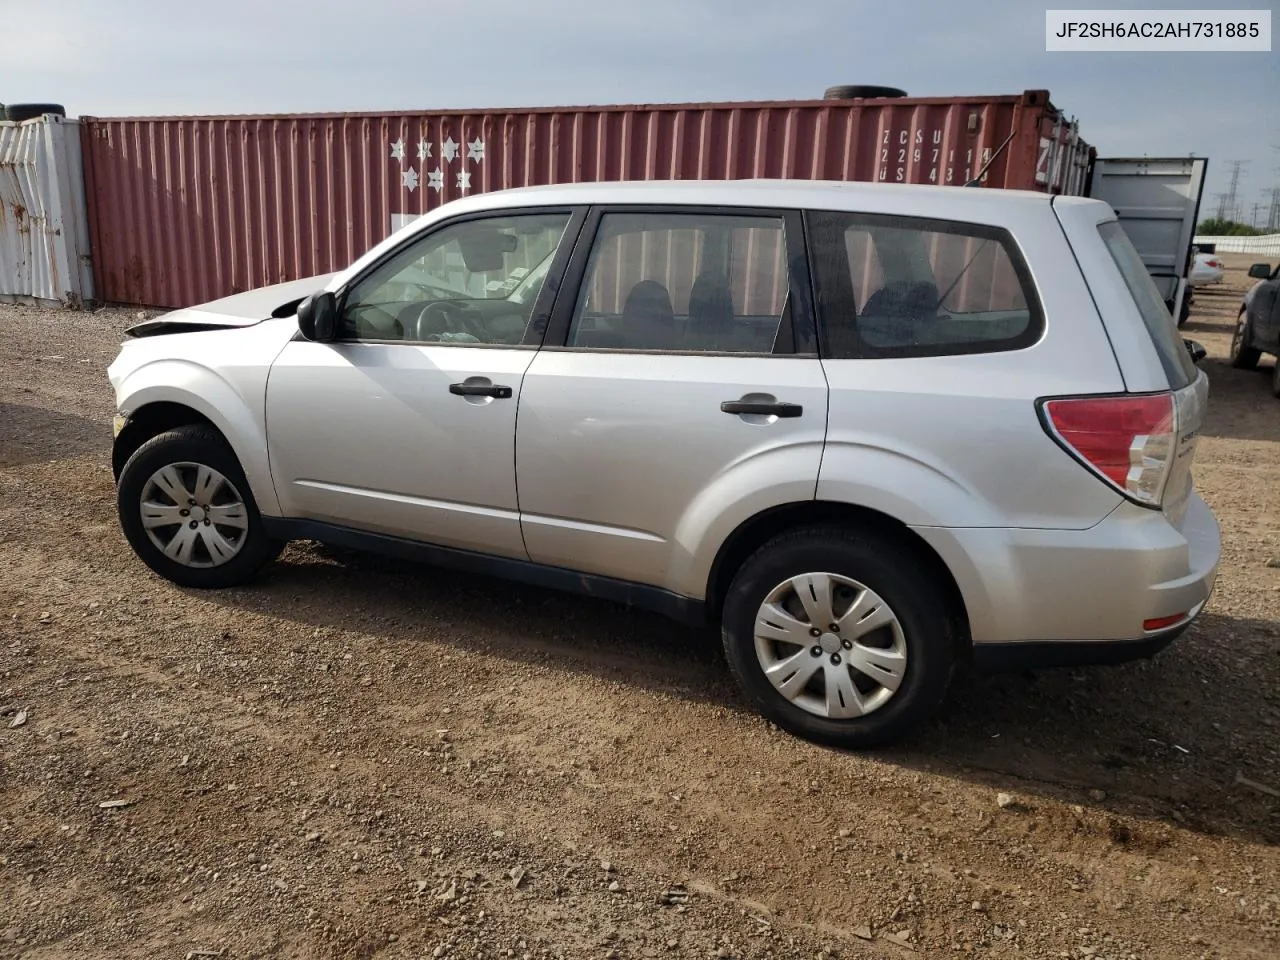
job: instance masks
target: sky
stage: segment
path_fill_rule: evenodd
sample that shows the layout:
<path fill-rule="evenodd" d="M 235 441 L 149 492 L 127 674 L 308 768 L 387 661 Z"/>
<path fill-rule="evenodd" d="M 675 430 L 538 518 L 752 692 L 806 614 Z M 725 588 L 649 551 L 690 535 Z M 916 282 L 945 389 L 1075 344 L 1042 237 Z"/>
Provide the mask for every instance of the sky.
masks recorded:
<path fill-rule="evenodd" d="M 1079 119 L 1081 135 L 1105 156 L 1205 156 L 1211 159 L 1201 216 L 1214 212 L 1230 176 L 1230 160 L 1244 160 L 1238 194 L 1246 218 L 1280 181 L 1280 27 L 1276 0 L 1090 4 L 1091 9 L 1272 9 L 1273 53 L 1047 53 L 1044 6 L 1019 0 L 642 0 L 551 0 L 444 2 L 429 0 L 225 0 L 197 5 L 161 0 L 0 0 L 6 42 L 0 57 L 0 102 L 61 102 L 73 116 L 398 110 L 816 98 L 831 84 L 884 83 L 919 96 L 994 95 L 1048 88 L 1056 106 Z"/>

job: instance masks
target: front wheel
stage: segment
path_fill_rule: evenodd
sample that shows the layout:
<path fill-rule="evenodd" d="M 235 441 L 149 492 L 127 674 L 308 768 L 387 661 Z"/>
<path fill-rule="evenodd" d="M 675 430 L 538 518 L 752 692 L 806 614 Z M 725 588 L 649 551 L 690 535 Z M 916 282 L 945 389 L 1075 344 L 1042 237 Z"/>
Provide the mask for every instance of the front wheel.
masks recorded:
<path fill-rule="evenodd" d="M 791 733 L 810 740 L 846 748 L 868 747 L 897 740 L 927 721 L 941 704 L 954 664 L 952 633 L 943 597 L 914 550 L 898 540 L 839 527 L 815 527 L 782 534 L 758 550 L 740 569 L 725 599 L 723 637 L 727 660 L 737 682 L 761 713 Z"/>
<path fill-rule="evenodd" d="M 236 457 L 219 434 L 207 427 L 183 426 L 151 438 L 131 456 L 120 473 L 116 503 L 123 532 L 136 553 L 153 571 L 182 586 L 205 588 L 227 587 L 248 581 L 262 566 L 280 554 L 283 544 L 268 537 L 247 481 Z"/>
<path fill-rule="evenodd" d="M 1262 352 L 1250 345 L 1251 337 L 1246 311 L 1240 310 L 1231 344 L 1229 358 L 1231 366 L 1240 369 L 1255 369 Z"/>

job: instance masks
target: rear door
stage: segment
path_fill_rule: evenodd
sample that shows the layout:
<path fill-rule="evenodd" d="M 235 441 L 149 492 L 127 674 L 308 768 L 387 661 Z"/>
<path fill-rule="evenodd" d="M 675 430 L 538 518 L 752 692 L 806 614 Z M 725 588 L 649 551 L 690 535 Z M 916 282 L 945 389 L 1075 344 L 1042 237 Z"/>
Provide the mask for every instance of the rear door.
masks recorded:
<path fill-rule="evenodd" d="M 772 210 L 705 209 L 674 206 L 598 208 L 587 225 L 557 303 L 552 329 L 524 377 L 516 439 L 517 473 L 524 540 L 533 561 L 655 586 L 701 599 L 710 557 L 737 523 L 770 506 L 813 499 L 827 422 L 827 385 L 816 352 L 800 215 Z"/>

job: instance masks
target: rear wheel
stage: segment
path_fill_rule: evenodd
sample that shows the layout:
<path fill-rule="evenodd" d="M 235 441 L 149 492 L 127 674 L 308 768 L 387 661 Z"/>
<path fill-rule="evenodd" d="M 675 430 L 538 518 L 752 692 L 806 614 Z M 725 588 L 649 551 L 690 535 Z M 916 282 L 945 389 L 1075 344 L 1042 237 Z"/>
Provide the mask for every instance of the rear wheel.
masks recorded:
<path fill-rule="evenodd" d="M 849 748 L 870 747 L 900 738 L 927 721 L 942 701 L 954 664 L 953 643 L 945 603 L 915 552 L 898 540 L 839 527 L 814 527 L 783 534 L 763 546 L 741 567 L 725 599 L 723 637 L 728 662 L 737 682 L 759 711 L 789 732 L 814 741 Z"/>
<path fill-rule="evenodd" d="M 1229 357 L 1231 366 L 1240 369 L 1255 369 L 1262 352 L 1251 346 L 1251 333 L 1246 312 L 1241 309 L 1232 339 Z"/>
<path fill-rule="evenodd" d="M 131 456 L 121 471 L 116 500 L 122 529 L 136 553 L 153 571 L 182 586 L 206 588 L 225 587 L 243 583 L 279 554 L 284 544 L 267 536 L 249 485 L 235 456 L 220 435 L 206 427 L 184 426 L 161 434 L 147 441 Z"/>
<path fill-rule="evenodd" d="M 1280 399 L 1280 357 L 1277 357 L 1275 365 L 1272 372 L 1271 387 L 1273 394 Z"/>

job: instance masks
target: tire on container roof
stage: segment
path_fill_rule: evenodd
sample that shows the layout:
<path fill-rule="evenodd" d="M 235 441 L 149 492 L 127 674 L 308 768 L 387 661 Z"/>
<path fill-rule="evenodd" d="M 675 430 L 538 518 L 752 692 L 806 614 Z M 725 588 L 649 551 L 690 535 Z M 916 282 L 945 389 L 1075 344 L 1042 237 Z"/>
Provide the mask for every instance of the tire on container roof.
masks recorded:
<path fill-rule="evenodd" d="M 52 114 L 65 117 L 66 113 L 65 109 L 61 104 L 49 103 L 17 103 L 4 106 L 4 118 L 10 121 L 23 121 L 39 117 L 48 114 Z"/>
<path fill-rule="evenodd" d="M 893 87 L 873 85 L 838 85 L 827 88 L 822 99 L 834 100 L 847 99 L 860 99 L 900 98 L 909 96 L 906 91 Z"/>

